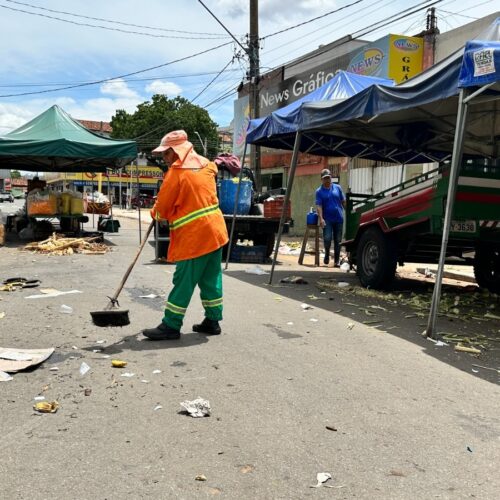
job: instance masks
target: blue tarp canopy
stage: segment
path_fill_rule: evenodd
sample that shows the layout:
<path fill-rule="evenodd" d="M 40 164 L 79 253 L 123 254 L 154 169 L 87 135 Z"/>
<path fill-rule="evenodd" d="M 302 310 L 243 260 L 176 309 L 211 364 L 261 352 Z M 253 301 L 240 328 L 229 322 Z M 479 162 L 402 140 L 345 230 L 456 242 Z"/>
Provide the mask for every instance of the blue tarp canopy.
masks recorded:
<path fill-rule="evenodd" d="M 338 103 L 352 96 L 373 85 L 394 85 L 393 81 L 389 79 L 366 76 L 339 70 L 332 79 L 305 96 L 273 112 L 265 118 L 255 119 L 250 122 L 247 133 L 247 143 L 258 143 L 262 140 L 266 141 L 267 146 L 269 140 L 276 140 L 279 148 L 279 141 L 282 136 L 288 136 L 295 133 L 301 125 L 301 108 L 304 103 L 313 102 L 319 102 Z"/>
<path fill-rule="evenodd" d="M 500 17 L 477 40 L 469 42 L 466 46 L 406 83 L 395 86 L 381 85 L 372 85 L 342 101 L 311 101 L 303 102 L 287 116 L 280 116 L 281 124 L 289 120 L 302 135 L 300 150 L 320 155 L 358 157 L 402 163 L 413 163 L 444 160 L 450 157 L 453 145 L 459 94 L 461 87 L 477 87 L 487 82 L 492 86 L 484 91 L 469 115 L 467 131 L 464 141 L 464 155 L 468 157 L 495 157 L 498 153 L 496 144 L 500 129 L 500 120 L 495 119 L 496 109 L 489 101 L 499 96 L 499 83 L 500 63 L 499 59 Z M 263 127 L 266 119 L 258 123 L 250 122 L 247 142 L 282 149 L 293 149 L 295 132 L 280 135 L 277 127 Z"/>

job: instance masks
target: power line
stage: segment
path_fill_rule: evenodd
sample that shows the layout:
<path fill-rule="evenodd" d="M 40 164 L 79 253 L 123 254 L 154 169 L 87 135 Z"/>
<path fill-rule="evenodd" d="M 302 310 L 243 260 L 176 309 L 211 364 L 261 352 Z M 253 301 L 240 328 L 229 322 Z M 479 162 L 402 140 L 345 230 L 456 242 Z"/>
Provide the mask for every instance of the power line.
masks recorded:
<path fill-rule="evenodd" d="M 215 15 L 203 2 L 202 0 L 198 0 L 199 2 L 210 14 L 222 27 L 245 52 L 246 54 L 249 50 L 243 46 L 229 30 Z"/>
<path fill-rule="evenodd" d="M 308 20 L 289 27 L 262 37 L 260 40 L 263 40 L 277 35 L 291 30 L 310 23 L 328 16 L 365 1 L 366 0 L 357 0 L 352 3 L 336 9 L 328 12 L 324 14 L 313 18 Z"/>
<path fill-rule="evenodd" d="M 206 91 L 212 84 L 225 70 L 233 61 L 233 59 L 231 59 L 222 69 L 199 93 L 193 98 L 191 100 L 192 103 Z"/>
<path fill-rule="evenodd" d="M 93 17 L 72 13 L 71 12 L 55 10 L 26 3 L 13 0 L 4 0 L 10 3 L 26 6 L 44 11 L 49 12 L 67 15 L 80 18 L 98 21 L 103 21 L 109 23 L 139 28 L 143 28 L 158 31 L 178 33 L 196 35 L 208 35 L 216 37 L 221 37 L 225 38 L 227 36 L 215 33 L 199 32 L 194 32 L 179 30 L 162 28 L 135 24 L 117 21 L 109 19 Z"/>
<path fill-rule="evenodd" d="M 214 75 L 219 72 L 212 71 L 211 72 L 167 75 L 157 76 L 145 78 L 133 78 L 129 79 L 125 78 L 121 81 L 128 82 L 140 82 L 169 79 L 170 80 Z M 23 87 L 36 87 L 57 86 L 61 86 L 85 83 L 92 83 L 88 81 L 74 81 L 72 82 L 57 82 L 35 83 L 18 83 L 14 82 L 9 84 L 0 84 L 0 88 Z M 226 73 L 231 73 L 241 71 L 238 69 L 230 69 L 223 72 Z"/>
<path fill-rule="evenodd" d="M 215 37 L 184 36 L 172 35 L 164 35 L 141 32 L 109 27 L 108 26 L 96 25 L 88 23 L 83 23 L 35 12 L 32 12 L 21 9 L 11 7 L 4 5 L 0 5 L 0 8 L 2 8 L 13 11 L 54 20 L 75 25 L 97 28 L 105 30 L 151 37 L 155 38 L 178 39 L 193 39 L 200 40 L 204 39 L 211 40 L 223 38 L 221 36 Z"/>
<path fill-rule="evenodd" d="M 80 84 L 72 85 L 55 89 L 48 89 L 40 91 L 18 93 L 16 94 L 8 94 L 0 95 L 0 98 L 5 97 L 13 97 L 18 96 L 39 94 L 56 92 L 58 91 L 81 87 L 98 84 L 115 80 L 124 78 L 156 69 L 167 66 L 193 58 L 232 44 L 232 42 L 226 42 L 226 43 L 213 47 L 197 53 L 174 60 L 169 62 L 143 69 L 133 72 L 113 77 Z"/>

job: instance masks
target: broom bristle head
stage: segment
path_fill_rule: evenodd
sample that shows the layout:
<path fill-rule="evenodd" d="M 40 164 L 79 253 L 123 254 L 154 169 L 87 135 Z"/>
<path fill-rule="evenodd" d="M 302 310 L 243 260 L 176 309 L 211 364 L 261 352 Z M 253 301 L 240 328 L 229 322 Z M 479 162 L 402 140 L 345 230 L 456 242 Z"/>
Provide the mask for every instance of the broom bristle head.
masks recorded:
<path fill-rule="evenodd" d="M 103 327 L 124 326 L 130 324 L 129 315 L 128 316 L 129 310 L 110 310 L 108 311 L 103 311 L 91 312 L 92 320 L 95 325 L 99 327 Z"/>

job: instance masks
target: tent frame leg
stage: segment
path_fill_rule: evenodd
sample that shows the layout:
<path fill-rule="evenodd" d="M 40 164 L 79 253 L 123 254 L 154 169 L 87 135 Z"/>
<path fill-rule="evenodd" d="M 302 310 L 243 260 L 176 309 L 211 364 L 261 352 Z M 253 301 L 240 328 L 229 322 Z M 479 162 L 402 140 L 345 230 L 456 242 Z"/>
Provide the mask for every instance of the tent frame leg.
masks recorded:
<path fill-rule="evenodd" d="M 463 142 L 467 117 L 468 105 L 466 101 L 466 90 L 462 89 L 460 91 L 455 134 L 449 180 L 442 239 L 438 268 L 432 298 L 427 327 L 424 333 L 425 337 L 437 338 L 436 329 L 436 322 L 441 295 L 441 288 L 447 249 L 454 205 L 456 195 L 463 150 Z"/>
<path fill-rule="evenodd" d="M 282 235 L 284 223 L 291 195 L 295 173 L 297 165 L 300 146 L 302 136 L 301 132 L 297 132 L 296 135 L 293 152 L 291 160 L 287 185 L 286 192 L 281 215 L 278 233 L 275 246 L 272 264 L 269 281 L 270 286 L 272 283 L 273 277 Z"/>

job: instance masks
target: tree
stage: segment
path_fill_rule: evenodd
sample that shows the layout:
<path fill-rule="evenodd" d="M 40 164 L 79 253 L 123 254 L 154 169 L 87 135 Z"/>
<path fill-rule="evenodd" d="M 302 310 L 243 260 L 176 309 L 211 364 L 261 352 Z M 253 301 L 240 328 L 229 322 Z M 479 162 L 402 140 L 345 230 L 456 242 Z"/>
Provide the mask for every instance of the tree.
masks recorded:
<path fill-rule="evenodd" d="M 21 177 L 21 173 L 17 170 L 11 170 L 11 179 L 16 179 Z"/>
<path fill-rule="evenodd" d="M 113 129 L 112 137 L 119 139 L 135 139 L 141 152 L 148 153 L 158 145 L 165 134 L 170 131 L 180 129 L 185 130 L 190 140 L 195 146 L 196 151 L 203 155 L 203 148 L 198 138 L 197 132 L 206 143 L 208 147 L 207 156 L 212 158 L 217 154 L 218 142 L 217 124 L 211 119 L 207 111 L 184 98 L 178 97 L 170 99 L 164 95 L 157 94 L 153 96 L 151 101 L 147 101 L 138 105 L 133 115 L 123 110 L 118 110 L 111 120 L 111 125 Z"/>

